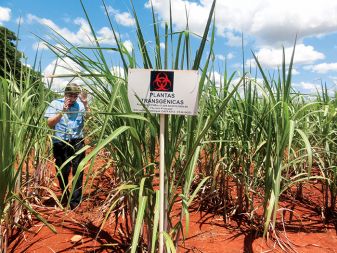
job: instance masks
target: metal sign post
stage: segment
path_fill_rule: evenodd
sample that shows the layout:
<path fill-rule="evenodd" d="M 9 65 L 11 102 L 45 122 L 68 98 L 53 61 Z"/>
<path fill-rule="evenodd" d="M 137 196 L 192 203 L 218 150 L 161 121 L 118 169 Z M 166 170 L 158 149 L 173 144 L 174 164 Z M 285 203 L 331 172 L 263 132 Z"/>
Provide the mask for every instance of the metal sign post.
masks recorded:
<path fill-rule="evenodd" d="M 164 224 L 166 224 L 165 203 L 164 199 L 165 197 L 165 159 L 164 155 L 165 147 L 164 143 L 165 141 L 165 116 L 164 114 L 160 114 L 160 170 L 159 174 L 160 178 L 160 182 L 159 186 L 160 190 L 160 207 L 159 228 L 159 252 L 162 253 L 164 252 Z"/>
<path fill-rule="evenodd" d="M 159 138 L 160 146 L 160 170 L 159 174 L 160 178 L 160 201 L 159 206 L 160 210 L 159 217 L 159 252 L 164 253 L 164 235 L 167 224 L 167 214 L 165 208 L 166 204 L 165 199 L 166 194 L 165 189 L 165 148 L 164 144 L 165 140 L 165 114 L 184 115 L 196 115 L 198 107 L 198 95 L 199 79 L 197 71 L 187 70 L 160 70 L 138 69 L 129 69 L 128 78 L 128 96 L 131 108 L 133 112 L 148 112 L 155 113 L 160 115 L 160 134 Z M 143 107 L 145 106 L 147 110 Z"/>

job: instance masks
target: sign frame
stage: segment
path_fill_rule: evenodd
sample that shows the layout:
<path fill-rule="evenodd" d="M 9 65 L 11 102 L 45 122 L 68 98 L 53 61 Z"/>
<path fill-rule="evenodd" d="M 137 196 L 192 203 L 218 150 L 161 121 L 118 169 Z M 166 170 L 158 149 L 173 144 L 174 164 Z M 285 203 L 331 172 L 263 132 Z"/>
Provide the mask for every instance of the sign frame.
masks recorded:
<path fill-rule="evenodd" d="M 128 96 L 131 108 L 133 112 L 141 113 L 145 113 L 147 108 L 150 113 L 163 114 L 186 115 L 197 115 L 198 109 L 199 77 L 198 71 L 192 70 L 162 70 L 140 69 L 129 69 L 128 76 Z"/>

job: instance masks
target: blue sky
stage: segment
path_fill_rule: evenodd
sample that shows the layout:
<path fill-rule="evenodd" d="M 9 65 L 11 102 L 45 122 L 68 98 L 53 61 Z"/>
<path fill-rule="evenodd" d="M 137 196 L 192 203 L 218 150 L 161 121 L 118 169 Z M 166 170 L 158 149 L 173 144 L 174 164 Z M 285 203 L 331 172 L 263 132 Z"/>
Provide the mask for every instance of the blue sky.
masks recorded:
<path fill-rule="evenodd" d="M 293 80 L 293 86 L 304 93 L 314 93 L 321 82 L 326 82 L 332 95 L 337 89 L 337 0 L 285 0 L 281 1 L 267 0 L 238 0 L 234 1 L 224 0 L 218 0 L 215 11 L 216 24 L 215 63 L 218 78 L 222 77 L 222 67 L 226 58 L 229 73 L 242 69 L 241 33 L 243 33 L 245 44 L 245 62 L 246 66 L 253 65 L 251 50 L 257 55 L 264 68 L 274 72 L 280 65 L 282 58 L 282 45 L 286 52 L 286 59 L 290 58 L 293 44 L 297 33 L 297 42 Z M 20 50 L 24 52 L 27 57 L 27 64 L 33 64 L 39 40 L 37 36 L 49 40 L 50 27 L 59 32 L 75 45 L 84 46 L 90 46 L 90 33 L 80 1 L 74 0 L 47 1 L 43 0 L 0 0 L 0 24 L 17 33 L 18 27 L 18 21 L 21 17 L 20 35 Z M 185 30 L 186 22 L 186 10 L 187 10 L 190 30 L 201 35 L 206 23 L 212 0 L 171 0 L 174 26 L 175 31 Z M 135 24 L 130 11 L 131 7 L 129 1 L 115 0 L 105 1 L 108 6 L 110 16 L 124 44 L 130 51 L 133 47 L 137 51 Z M 102 44 L 113 47 L 116 45 L 101 1 L 83 0 L 95 30 Z M 146 40 L 150 48 L 153 42 L 151 11 L 147 0 L 133 0 L 142 27 L 146 34 Z M 56 57 L 40 43 L 38 53 L 43 73 L 48 77 L 56 63 Z M 162 23 L 169 20 L 169 0 L 151 0 L 158 18 Z M 108 53 L 108 57 L 112 69 L 117 68 L 120 62 L 116 53 Z M 55 89 L 60 89 L 66 84 L 67 80 L 61 78 L 54 82 Z M 57 73 L 61 74 L 67 71 L 59 65 Z M 69 66 L 73 63 L 66 61 Z M 195 38 L 194 43 L 199 41 Z"/>

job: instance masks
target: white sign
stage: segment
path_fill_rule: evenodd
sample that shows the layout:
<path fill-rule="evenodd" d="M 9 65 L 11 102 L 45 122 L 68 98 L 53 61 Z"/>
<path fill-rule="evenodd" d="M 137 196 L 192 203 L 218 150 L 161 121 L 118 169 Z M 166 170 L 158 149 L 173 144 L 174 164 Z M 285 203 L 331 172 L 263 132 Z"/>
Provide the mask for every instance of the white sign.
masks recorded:
<path fill-rule="evenodd" d="M 188 115 L 196 115 L 198 108 L 198 100 L 199 77 L 197 71 L 187 70 L 160 70 L 138 69 L 129 69 L 128 76 L 128 96 L 132 111 L 135 112 L 146 112 L 144 106 L 152 113 L 165 114 Z"/>

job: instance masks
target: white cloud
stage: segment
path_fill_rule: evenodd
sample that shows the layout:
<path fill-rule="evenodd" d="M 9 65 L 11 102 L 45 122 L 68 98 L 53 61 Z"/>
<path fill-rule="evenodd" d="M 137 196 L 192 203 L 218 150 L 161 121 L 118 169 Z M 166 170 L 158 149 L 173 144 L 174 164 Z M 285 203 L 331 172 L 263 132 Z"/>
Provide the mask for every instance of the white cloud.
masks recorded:
<path fill-rule="evenodd" d="M 83 78 L 74 77 L 79 72 L 83 73 L 84 71 L 78 64 L 74 62 L 68 57 L 65 57 L 61 59 L 56 59 L 51 62 L 43 71 L 44 81 L 48 87 L 52 90 L 58 92 L 63 92 L 65 87 L 70 81 L 75 82 L 80 85 L 87 87 L 86 83 L 92 83 L 89 77 L 81 77 Z M 125 78 L 124 68 L 117 66 L 113 66 L 111 69 L 111 73 L 116 76 L 123 78 Z M 106 82 L 106 78 L 102 77 L 102 82 Z M 98 74 L 98 72 L 94 72 Z M 85 83 L 84 81 L 85 78 Z"/>
<path fill-rule="evenodd" d="M 6 7 L 1 7 L 0 5 L 0 24 L 3 24 L 3 22 L 6 22 L 10 20 L 11 18 L 11 9 Z"/>
<path fill-rule="evenodd" d="M 232 53 L 228 53 L 226 56 L 222 54 L 216 54 L 215 57 L 219 60 L 221 61 L 230 60 L 234 58 L 234 54 Z"/>
<path fill-rule="evenodd" d="M 217 87 L 220 87 L 220 84 L 223 83 L 223 77 L 220 73 L 216 71 L 211 71 L 213 72 L 209 73 L 209 78 L 212 80 L 214 80 Z"/>
<path fill-rule="evenodd" d="M 271 44 L 275 45 L 286 44 L 285 42 L 293 43 L 296 33 L 300 38 L 323 35 L 337 30 L 337 1 L 333 0 L 323 0 L 319 1 L 313 0 L 285 0 L 281 1 L 269 0 L 256 0 L 252 1 L 244 0 L 237 0 L 235 1 L 217 1 L 217 5 L 215 10 L 217 30 L 218 34 L 226 37 L 238 39 L 232 34 L 244 32 L 244 35 L 253 36 L 262 44 Z M 203 30 L 206 23 L 210 8 L 213 0 L 200 0 L 196 1 L 176 0 L 171 0 L 174 25 L 179 29 L 184 29 L 186 26 L 185 6 L 187 10 L 189 18 L 189 27 L 194 31 L 199 33 Z M 163 20 L 169 21 L 169 1 L 165 0 L 152 0 L 154 8 Z M 150 7 L 149 1 L 145 6 Z"/>
<path fill-rule="evenodd" d="M 292 84 L 295 89 L 296 90 L 302 92 L 300 93 L 312 94 L 316 93 L 318 89 L 319 91 L 320 89 L 320 85 L 314 83 L 306 82 L 301 82 L 299 83 L 294 83 Z"/>
<path fill-rule="evenodd" d="M 131 41 L 129 40 L 127 40 L 123 42 L 124 47 L 126 48 L 129 53 L 131 53 L 133 49 L 133 45 Z"/>
<path fill-rule="evenodd" d="M 295 68 L 293 68 L 292 71 L 292 75 L 298 75 L 301 73 Z"/>
<path fill-rule="evenodd" d="M 207 3 L 205 4 L 203 3 L 208 1 L 202 0 L 201 4 L 194 2 L 182 0 L 172 0 L 172 7 L 173 23 L 178 30 L 182 30 L 186 28 L 187 20 L 188 18 L 189 29 L 194 32 L 198 34 L 202 34 L 204 29 L 207 22 L 208 14 L 210 8 Z M 152 3 L 155 10 L 159 15 L 159 18 L 169 22 L 170 16 L 170 11 L 169 1 L 165 0 L 152 0 Z M 152 7 L 151 6 L 150 2 L 148 2 L 144 5 L 148 8 Z M 187 18 L 186 15 L 186 11 L 187 9 Z"/>
<path fill-rule="evenodd" d="M 107 27 L 102 27 L 97 33 L 99 42 L 104 44 L 111 45 L 116 45 L 116 41 L 115 40 L 114 35 L 111 29 Z"/>
<path fill-rule="evenodd" d="M 32 47 L 34 50 L 39 50 L 39 51 L 43 50 L 47 50 L 48 48 L 44 42 L 37 42 L 33 44 Z"/>
<path fill-rule="evenodd" d="M 165 49 L 165 43 L 161 42 L 160 43 L 160 47 L 161 49 Z"/>
<path fill-rule="evenodd" d="M 28 13 L 27 18 L 28 23 L 32 23 L 36 22 L 44 26 L 48 27 L 52 29 L 56 32 L 62 35 L 68 41 L 75 45 L 79 45 L 83 46 L 88 45 L 92 45 L 94 42 L 94 38 L 91 32 L 90 27 L 87 21 L 82 18 L 77 18 L 73 20 L 74 24 L 78 26 L 78 30 L 75 32 L 71 31 L 67 28 L 61 28 L 50 19 L 42 18 L 36 16 Z M 104 44 L 111 45 L 116 45 L 115 40 L 112 31 L 107 27 L 103 27 L 97 31 L 97 38 L 99 42 Z"/>
<path fill-rule="evenodd" d="M 226 57 L 228 60 L 233 59 L 234 58 L 234 54 L 232 53 L 228 53 Z"/>
<path fill-rule="evenodd" d="M 18 17 L 17 19 L 16 17 L 15 23 L 18 25 L 22 25 L 24 23 L 24 19 L 22 17 Z"/>
<path fill-rule="evenodd" d="M 336 62 L 334 63 L 323 63 L 315 65 L 310 66 L 309 69 L 310 69 L 314 72 L 320 73 L 322 74 L 332 71 L 337 71 L 337 64 Z"/>
<path fill-rule="evenodd" d="M 44 18 L 41 18 L 31 14 L 27 14 L 27 19 L 29 23 L 33 23 L 36 22 L 44 26 L 48 27 L 52 29 L 56 32 L 60 34 L 66 39 L 70 42 L 77 45 L 86 45 L 91 44 L 92 38 L 92 37 L 89 26 L 85 20 L 81 18 L 74 19 L 74 23 L 79 26 L 79 30 L 77 32 L 73 32 L 71 31 L 67 28 L 62 28 L 55 24 L 52 20 Z"/>
<path fill-rule="evenodd" d="M 115 76 L 122 77 L 120 78 L 125 78 L 125 72 L 123 67 L 117 66 L 113 66 L 111 69 L 111 73 Z"/>
<path fill-rule="evenodd" d="M 131 16 L 129 13 L 125 12 L 121 13 L 116 14 L 115 18 L 117 23 L 118 23 L 125 26 L 133 26 L 135 25 L 135 21 Z"/>
<path fill-rule="evenodd" d="M 221 61 L 224 61 L 225 60 L 225 56 L 221 54 L 217 54 L 216 57 L 218 59 Z"/>
<path fill-rule="evenodd" d="M 120 12 L 119 10 L 112 8 L 114 7 L 108 6 L 107 9 L 109 14 L 115 15 L 114 16 L 114 17 L 117 23 L 124 26 L 130 27 L 135 25 L 135 20 L 131 15 L 129 12 Z"/>
<path fill-rule="evenodd" d="M 314 83 L 309 82 L 305 82 L 295 83 L 292 84 L 294 88 L 302 93 L 307 94 L 316 95 L 317 93 L 321 93 L 322 88 L 322 84 L 320 80 L 316 80 L 318 81 Z M 336 77 L 330 77 L 331 82 L 327 83 L 327 91 L 329 96 L 335 96 L 335 92 L 337 92 L 337 81 Z"/>
<path fill-rule="evenodd" d="M 294 60 L 294 64 L 310 64 L 314 62 L 325 58 L 324 54 L 317 51 L 311 46 L 307 46 L 303 44 L 296 45 Z M 283 55 L 283 50 L 281 49 L 267 48 L 263 48 L 254 54 L 257 56 L 258 60 L 263 67 L 270 67 L 274 68 L 282 65 L 282 61 Z M 293 49 L 292 47 L 287 47 L 289 48 L 285 48 L 285 56 L 286 64 L 290 64 L 290 61 Z M 255 65 L 255 61 L 252 59 L 250 59 L 245 63 Z"/>
<path fill-rule="evenodd" d="M 63 59 L 54 60 L 44 69 L 43 73 L 44 77 L 44 82 L 49 86 L 50 84 L 50 88 L 55 91 L 63 91 L 65 87 L 71 80 L 81 84 L 83 83 L 83 81 L 77 78 L 73 79 L 73 77 L 64 77 L 67 75 L 73 75 L 77 72 L 81 72 L 81 68 L 69 58 L 61 58 Z"/>
<path fill-rule="evenodd" d="M 232 47 L 240 47 L 242 44 L 242 36 L 235 35 L 233 32 L 227 31 L 224 35 L 224 36 L 227 40 L 227 45 L 231 46 Z"/>

